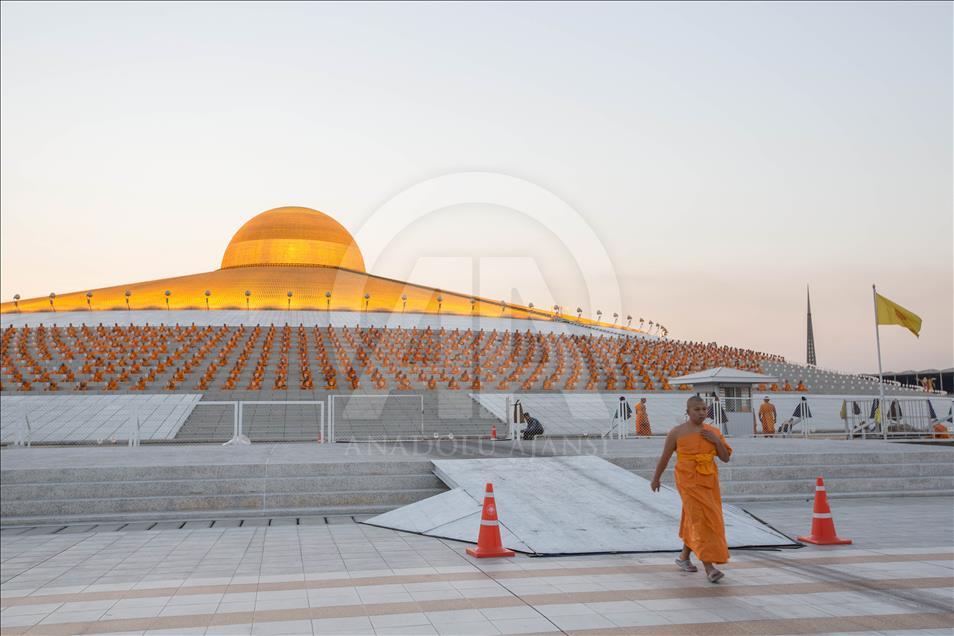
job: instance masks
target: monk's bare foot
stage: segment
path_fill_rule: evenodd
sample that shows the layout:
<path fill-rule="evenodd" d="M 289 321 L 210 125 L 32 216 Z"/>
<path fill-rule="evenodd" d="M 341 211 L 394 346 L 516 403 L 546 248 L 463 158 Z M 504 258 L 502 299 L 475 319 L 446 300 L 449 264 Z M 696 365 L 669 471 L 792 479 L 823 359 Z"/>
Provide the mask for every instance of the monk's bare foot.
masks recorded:
<path fill-rule="evenodd" d="M 683 571 L 688 572 L 698 572 L 698 568 L 693 564 L 689 558 L 683 559 L 677 557 L 675 561 L 676 565 Z"/>

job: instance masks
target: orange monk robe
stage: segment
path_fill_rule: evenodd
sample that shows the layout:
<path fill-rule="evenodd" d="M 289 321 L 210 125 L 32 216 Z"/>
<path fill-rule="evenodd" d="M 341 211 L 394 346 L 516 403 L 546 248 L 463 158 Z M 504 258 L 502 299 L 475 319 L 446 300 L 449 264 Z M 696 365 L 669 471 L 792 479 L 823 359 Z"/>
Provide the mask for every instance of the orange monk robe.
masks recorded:
<path fill-rule="evenodd" d="M 807 388 L 803 381 L 799 381 L 799 382 L 796 388 L 796 391 L 801 392 L 807 392 Z"/>
<path fill-rule="evenodd" d="M 933 439 L 950 439 L 951 435 L 947 428 L 943 423 L 938 422 L 933 425 Z"/>
<path fill-rule="evenodd" d="M 679 534 L 684 543 L 703 561 L 718 564 L 728 562 L 729 556 L 725 534 L 718 471 L 715 462 L 716 451 L 714 444 L 704 439 L 700 433 L 692 433 L 678 439 L 676 444 L 677 460 L 675 467 L 675 482 L 683 503 Z M 731 455 L 731 449 L 718 429 L 704 424 L 706 429 L 719 436 Z"/>
<path fill-rule="evenodd" d="M 770 403 L 764 402 L 760 405 L 758 417 L 762 425 L 762 432 L 766 435 L 773 435 L 775 432 L 775 426 L 777 419 L 777 415 L 776 408 Z"/>
<path fill-rule="evenodd" d="M 636 435 L 639 436 L 650 436 L 652 435 L 650 423 L 645 403 L 640 402 L 635 405 L 635 413 Z"/>

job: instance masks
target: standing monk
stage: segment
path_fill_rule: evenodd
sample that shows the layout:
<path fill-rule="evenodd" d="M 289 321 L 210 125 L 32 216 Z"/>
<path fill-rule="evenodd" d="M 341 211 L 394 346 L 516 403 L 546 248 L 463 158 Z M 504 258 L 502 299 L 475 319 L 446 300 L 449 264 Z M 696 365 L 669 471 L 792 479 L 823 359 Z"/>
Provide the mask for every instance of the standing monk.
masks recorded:
<path fill-rule="evenodd" d="M 765 396 L 763 402 L 760 406 L 758 416 L 762 426 L 762 432 L 764 435 L 771 436 L 775 434 L 775 426 L 777 419 L 777 412 L 775 406 L 771 404 L 769 396 Z"/>
<path fill-rule="evenodd" d="M 690 559 L 690 553 L 694 552 L 703 563 L 709 582 L 716 583 L 725 576 L 715 565 L 728 562 L 729 557 L 725 533 L 717 468 L 714 459 L 717 455 L 722 462 L 728 462 L 732 451 L 719 430 L 704 424 L 707 404 L 697 395 L 687 400 L 688 420 L 672 429 L 668 435 L 650 487 L 654 492 L 660 490 L 660 479 L 674 451 L 677 455 L 675 470 L 675 482 L 683 503 L 679 534 L 684 543 L 683 550 L 675 562 L 682 571 L 697 572 Z"/>
<path fill-rule="evenodd" d="M 647 400 L 646 398 L 641 398 L 635 409 L 636 436 L 650 436 L 652 435 L 649 417 L 648 416 L 646 404 Z"/>

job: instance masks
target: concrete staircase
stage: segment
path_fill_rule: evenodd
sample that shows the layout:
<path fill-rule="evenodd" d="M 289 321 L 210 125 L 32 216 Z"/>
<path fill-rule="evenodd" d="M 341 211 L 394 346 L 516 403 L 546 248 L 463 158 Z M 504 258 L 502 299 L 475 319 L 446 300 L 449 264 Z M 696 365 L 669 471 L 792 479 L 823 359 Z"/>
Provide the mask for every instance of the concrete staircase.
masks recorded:
<path fill-rule="evenodd" d="M 725 501 L 752 501 L 814 498 L 815 477 L 824 476 L 828 497 L 925 496 L 954 494 L 954 453 L 912 449 L 905 452 L 803 453 L 777 453 L 734 457 L 729 465 L 719 465 L 721 493 Z M 651 479 L 655 468 L 656 459 L 651 457 L 607 458 L 612 462 L 647 479 Z M 670 476 L 667 483 L 673 483 Z"/>
<path fill-rule="evenodd" d="M 0 470 L 0 514 L 3 526 L 22 525 L 236 518 L 347 515 L 382 512 L 444 492 L 447 488 L 432 472 L 432 464 L 425 454 L 387 452 L 358 461 L 349 459 L 349 446 L 338 445 L 325 449 L 341 456 L 313 462 L 277 459 L 239 463 L 196 462 L 185 465 L 143 461 L 143 465 L 67 467 L 53 465 Z M 828 451 L 815 444 L 809 450 L 791 449 L 739 454 L 729 465 L 720 467 L 722 494 L 727 502 L 797 499 L 812 500 L 816 476 L 824 475 L 830 497 L 954 495 L 954 449 L 877 443 L 879 448 L 859 449 L 853 444 L 850 452 Z M 610 461 L 649 480 L 659 451 L 650 449 L 626 456 L 607 457 Z M 508 456 L 506 443 L 500 443 L 499 451 Z M 261 452 L 285 452 L 276 446 Z M 565 454 L 554 448 L 547 454 Z M 663 481 L 673 484 L 671 473 Z M 155 449 L 166 454 L 171 449 Z"/>
<path fill-rule="evenodd" d="M 335 393 L 336 434 L 337 440 L 433 439 L 433 435 L 463 437 L 488 436 L 492 424 L 500 425 L 500 421 L 489 411 L 473 400 L 467 391 L 430 391 L 422 393 L 374 392 Z M 271 404 L 245 405 L 243 416 L 243 433 L 254 442 L 295 441 L 314 441 L 318 436 L 320 412 L 317 405 Z M 205 405 L 200 401 L 176 434 L 176 442 L 224 442 L 231 438 L 233 431 L 233 406 Z M 206 394 L 203 399 L 254 400 L 271 399 L 266 396 L 234 392 L 227 396 Z M 326 400 L 331 394 L 322 390 L 287 396 L 289 400 Z M 419 398 L 423 395 L 423 431 Z M 326 406 L 325 421 L 327 426 L 330 416 Z"/>
<path fill-rule="evenodd" d="M 431 471 L 431 461 L 327 462 L 301 464 L 268 464 L 256 463 L 231 465 L 116 467 L 0 471 L 0 513 L 3 525 L 180 519 L 200 519 L 265 516 L 329 515 L 381 512 L 443 492 L 447 488 Z"/>

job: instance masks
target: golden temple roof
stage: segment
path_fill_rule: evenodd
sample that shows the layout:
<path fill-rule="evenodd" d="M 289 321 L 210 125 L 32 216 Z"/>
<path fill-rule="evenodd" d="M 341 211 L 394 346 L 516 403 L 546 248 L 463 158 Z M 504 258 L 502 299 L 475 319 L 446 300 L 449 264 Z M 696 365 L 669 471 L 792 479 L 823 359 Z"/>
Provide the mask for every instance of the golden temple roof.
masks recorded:
<path fill-rule="evenodd" d="M 308 208 L 291 206 L 275 208 L 261 213 L 247 222 L 235 233 L 226 250 L 221 263 L 221 269 L 254 266 L 319 266 L 344 267 L 352 270 L 365 271 L 363 257 L 351 234 L 339 223 L 324 213 Z"/>
<path fill-rule="evenodd" d="M 235 234 L 227 247 L 219 270 L 189 275 L 0 303 L 0 313 L 58 311 L 95 311 L 169 309 L 274 309 L 437 313 L 514 318 L 553 318 L 552 312 L 408 283 L 367 273 L 361 253 L 350 232 L 325 213 L 303 207 L 279 207 L 259 214 L 244 224 Z M 562 314 L 562 318 L 585 324 L 622 327 Z"/>

